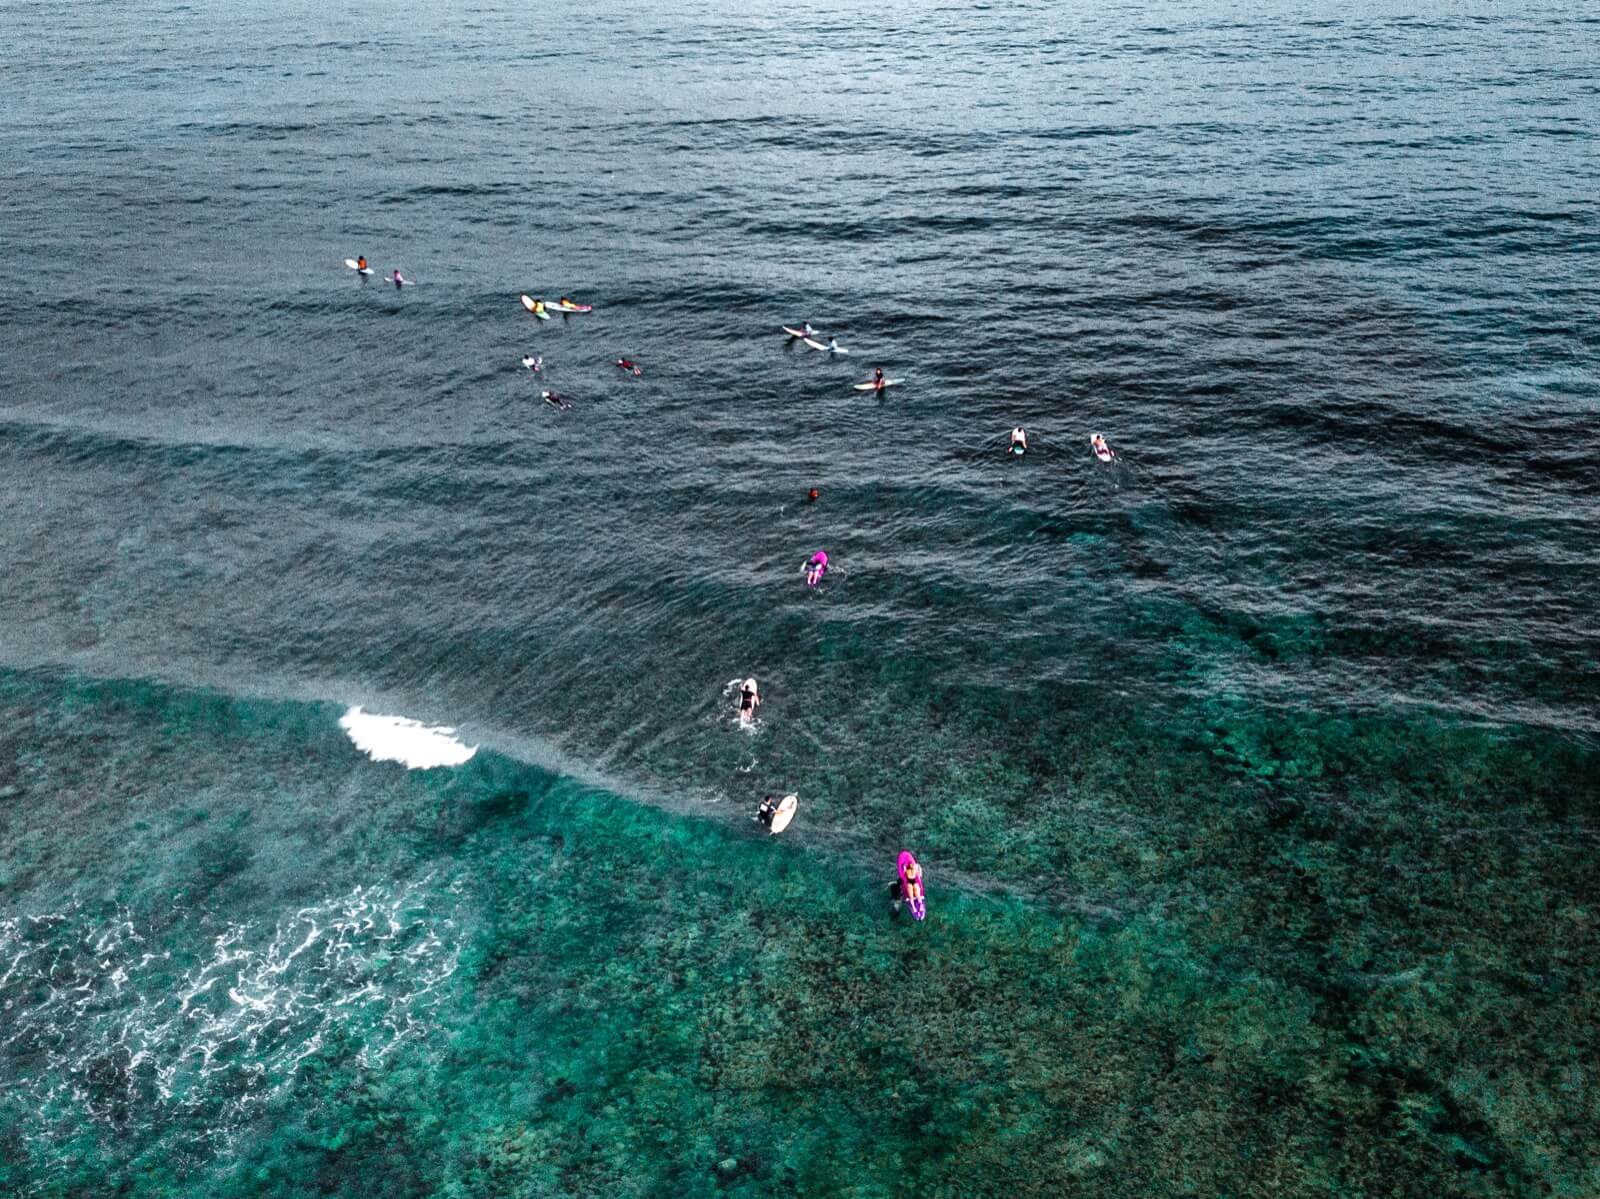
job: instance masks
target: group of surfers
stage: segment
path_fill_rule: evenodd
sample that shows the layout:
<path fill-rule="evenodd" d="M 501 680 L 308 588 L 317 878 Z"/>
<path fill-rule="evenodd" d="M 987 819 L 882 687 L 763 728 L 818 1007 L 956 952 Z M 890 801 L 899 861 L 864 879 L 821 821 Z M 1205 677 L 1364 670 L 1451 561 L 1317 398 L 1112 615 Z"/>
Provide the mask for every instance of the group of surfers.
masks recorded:
<path fill-rule="evenodd" d="M 897 865 L 897 880 L 894 885 L 896 908 L 903 903 L 916 921 L 925 919 L 924 878 L 920 865 L 910 850 L 901 851 Z M 753 721 L 756 710 L 762 703 L 757 680 L 751 677 L 744 679 L 739 688 L 739 715 L 741 723 L 748 724 Z M 769 794 L 764 796 L 753 818 L 770 829 L 783 801 L 776 795 Z M 825 568 L 826 556 L 820 552 L 814 557 L 820 557 Z M 808 566 L 816 566 L 815 559 Z"/>
<path fill-rule="evenodd" d="M 904 903 L 918 921 L 924 918 L 924 881 L 922 869 L 910 851 L 902 851 L 897 867 L 896 906 Z M 751 676 L 740 685 L 739 714 L 742 723 L 751 723 L 762 701 L 756 680 Z M 807 560 L 805 570 L 808 586 L 817 586 L 828 570 L 828 554 L 820 549 Z M 768 794 L 762 801 L 755 818 L 770 828 L 778 810 L 779 798 Z M 1027 451 L 1027 432 L 1020 425 L 1011 431 L 1010 452 L 1019 456 Z M 1102 461 L 1111 461 L 1115 456 L 1102 434 L 1096 433 L 1091 438 L 1092 449 Z M 573 406 L 567 398 L 551 390 L 540 392 L 544 401 L 561 412 Z M 874 368 L 869 390 L 881 395 L 890 383 L 882 368 Z M 588 312 L 590 308 L 562 295 L 554 309 L 561 312 Z M 523 297 L 524 306 L 536 316 L 547 317 L 548 307 L 541 298 Z M 544 364 L 542 356 L 523 355 L 521 364 L 532 373 L 541 373 Z M 617 366 L 637 377 L 642 375 L 642 367 L 624 356 L 615 360 Z M 817 331 L 807 320 L 797 334 L 816 346 Z M 399 288 L 411 283 L 397 268 L 384 280 Z M 846 353 L 831 334 L 822 348 L 833 354 Z M 371 275 L 365 255 L 355 259 L 355 268 L 364 278 Z M 815 502 L 820 494 L 816 487 L 807 492 L 807 502 Z"/>
<path fill-rule="evenodd" d="M 1109 445 L 1104 435 L 1096 432 L 1090 438 L 1090 445 L 1097 458 L 1103 462 L 1110 462 L 1115 459 L 1116 455 Z M 1019 457 L 1025 454 L 1028 448 L 1026 430 L 1019 425 L 1011 431 L 1009 447 L 1010 453 Z"/>
<path fill-rule="evenodd" d="M 384 276 L 384 281 L 391 283 L 398 289 L 411 283 L 412 281 L 404 277 L 398 268 L 394 268 L 389 276 Z M 363 282 L 372 272 L 364 255 L 359 255 L 355 262 L 355 269 L 363 278 Z"/>

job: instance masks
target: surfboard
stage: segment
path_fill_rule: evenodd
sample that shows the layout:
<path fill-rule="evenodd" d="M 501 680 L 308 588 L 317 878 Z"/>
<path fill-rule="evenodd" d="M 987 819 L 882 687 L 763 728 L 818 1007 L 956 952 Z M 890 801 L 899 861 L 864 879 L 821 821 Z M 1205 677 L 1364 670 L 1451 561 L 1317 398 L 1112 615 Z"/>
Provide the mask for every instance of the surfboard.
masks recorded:
<path fill-rule="evenodd" d="M 858 391 L 872 391 L 876 389 L 876 384 L 872 382 L 865 382 L 854 385 L 854 389 Z M 900 379 L 885 379 L 883 386 L 886 387 L 902 384 L 904 380 Z"/>
<path fill-rule="evenodd" d="M 770 828 L 770 832 L 775 835 L 782 832 L 791 822 L 797 809 L 798 803 L 797 795 L 792 794 L 784 796 L 780 801 L 774 813 Z"/>
<path fill-rule="evenodd" d="M 523 307 L 528 311 L 541 319 L 549 320 L 548 309 L 547 304 L 544 311 L 536 310 L 536 301 L 524 293 L 520 298 Z"/>
<path fill-rule="evenodd" d="M 344 259 L 345 264 L 348 268 L 356 271 L 360 274 L 369 276 L 374 273 L 373 268 L 361 268 L 355 259 Z"/>
<path fill-rule="evenodd" d="M 569 306 L 558 303 L 556 304 L 547 306 L 551 311 L 563 313 L 574 313 L 578 314 L 592 312 L 592 306 L 575 304 Z"/>
<path fill-rule="evenodd" d="M 402 277 L 397 281 L 392 275 L 384 277 L 384 282 L 399 286 L 413 286 L 416 281 Z"/>
<path fill-rule="evenodd" d="M 807 338 L 806 334 L 802 329 L 798 329 L 787 326 L 783 326 L 783 331 L 794 338 Z"/>
<path fill-rule="evenodd" d="M 1091 438 L 1091 446 L 1097 458 L 1102 462 L 1108 463 L 1114 460 L 1115 454 L 1107 444 L 1104 449 Z"/>

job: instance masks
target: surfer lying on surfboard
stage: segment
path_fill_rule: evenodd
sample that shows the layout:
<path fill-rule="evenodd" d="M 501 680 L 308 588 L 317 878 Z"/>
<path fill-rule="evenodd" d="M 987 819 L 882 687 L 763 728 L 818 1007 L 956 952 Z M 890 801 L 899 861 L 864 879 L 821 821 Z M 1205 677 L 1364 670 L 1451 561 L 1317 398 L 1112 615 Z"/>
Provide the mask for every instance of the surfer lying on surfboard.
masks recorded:
<path fill-rule="evenodd" d="M 523 366 L 532 372 L 538 373 L 542 368 L 542 357 L 529 355 L 524 355 L 521 360 Z"/>
<path fill-rule="evenodd" d="M 542 397 L 547 403 L 561 411 L 565 411 L 571 408 L 570 402 L 564 397 L 552 391 L 546 390 L 541 392 Z"/>
<path fill-rule="evenodd" d="M 1027 447 L 1026 431 L 1020 426 L 1013 429 L 1010 441 L 1010 453 L 1019 456 L 1025 454 Z"/>
<path fill-rule="evenodd" d="M 808 585 L 814 587 L 818 584 L 828 569 L 828 556 L 825 551 L 819 550 L 807 561 L 806 574 Z"/>
<path fill-rule="evenodd" d="M 745 680 L 741 687 L 740 694 L 740 718 L 742 723 L 750 723 L 754 717 L 755 710 L 762 702 L 758 694 L 757 681 L 751 676 Z"/>
<path fill-rule="evenodd" d="M 626 358 L 620 358 L 616 360 L 616 365 L 620 368 L 630 372 L 635 376 L 642 376 L 642 369 L 630 359 Z"/>
<path fill-rule="evenodd" d="M 1101 462 L 1112 462 L 1116 456 L 1114 451 L 1110 448 L 1103 434 L 1097 433 L 1091 436 L 1091 445 L 1096 456 Z"/>

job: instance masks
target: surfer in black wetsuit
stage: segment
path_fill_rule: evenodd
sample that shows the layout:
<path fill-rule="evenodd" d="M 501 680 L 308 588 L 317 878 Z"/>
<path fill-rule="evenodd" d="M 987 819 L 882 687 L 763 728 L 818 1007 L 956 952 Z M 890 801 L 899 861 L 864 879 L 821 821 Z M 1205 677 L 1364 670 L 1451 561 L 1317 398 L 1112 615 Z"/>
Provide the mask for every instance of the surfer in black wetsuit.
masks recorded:
<path fill-rule="evenodd" d="M 758 693 L 756 681 L 753 677 L 745 680 L 741 688 L 740 697 L 740 715 L 742 720 L 746 722 L 753 720 L 755 710 L 761 702 Z"/>
<path fill-rule="evenodd" d="M 777 797 L 768 795 L 763 798 L 755 817 L 766 826 L 770 827 L 777 810 L 778 802 Z"/>

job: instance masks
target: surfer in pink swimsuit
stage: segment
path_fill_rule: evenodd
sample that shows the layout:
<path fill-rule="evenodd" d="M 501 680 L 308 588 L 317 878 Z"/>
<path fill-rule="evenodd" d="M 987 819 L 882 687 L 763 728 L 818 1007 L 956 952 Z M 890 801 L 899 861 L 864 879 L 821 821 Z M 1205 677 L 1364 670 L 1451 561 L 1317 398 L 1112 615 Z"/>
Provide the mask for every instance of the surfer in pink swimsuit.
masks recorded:
<path fill-rule="evenodd" d="M 824 575 L 828 566 L 828 556 L 825 551 L 818 550 L 810 559 L 807 566 L 807 581 L 809 586 L 816 586 Z"/>
<path fill-rule="evenodd" d="M 899 888 L 897 901 L 905 903 L 915 920 L 922 921 L 926 914 L 924 897 L 923 874 L 913 854 L 908 850 L 901 852 L 897 865 Z"/>

